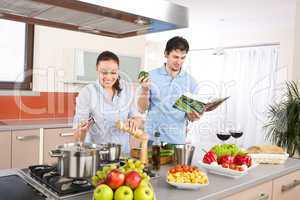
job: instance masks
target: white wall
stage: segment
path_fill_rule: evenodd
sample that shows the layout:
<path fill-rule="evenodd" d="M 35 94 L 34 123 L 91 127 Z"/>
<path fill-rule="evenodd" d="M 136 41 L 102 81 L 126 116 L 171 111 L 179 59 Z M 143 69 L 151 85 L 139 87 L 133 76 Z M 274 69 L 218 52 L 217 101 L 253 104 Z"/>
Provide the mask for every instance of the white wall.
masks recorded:
<path fill-rule="evenodd" d="M 140 36 L 123 39 L 118 39 L 94 35 L 90 34 L 41 26 L 35 26 L 34 57 L 34 62 L 33 91 L 45 91 L 70 92 L 77 91 L 83 85 L 64 84 L 64 80 L 73 80 L 74 60 L 74 49 L 82 49 L 96 51 L 110 50 L 119 55 L 137 56 L 142 58 L 142 65 L 144 62 L 144 54 L 145 40 L 144 36 Z"/>
<path fill-rule="evenodd" d="M 290 0 L 286 1 L 278 0 L 249 0 L 245 1 L 235 0 L 191 0 L 187 1 L 183 0 L 168 0 L 172 2 L 180 4 L 189 8 L 190 23 L 189 28 L 176 31 L 153 34 L 147 36 L 146 52 L 150 52 L 150 55 L 146 53 L 146 58 L 145 63 L 148 69 L 153 68 L 163 61 L 163 49 L 166 41 L 170 38 L 176 35 L 182 35 L 188 39 L 190 43 L 191 49 L 211 48 L 220 47 L 247 45 L 278 42 L 280 43 L 280 51 L 279 66 L 285 68 L 281 74 L 288 74 L 281 78 L 292 79 L 293 75 L 293 56 L 295 25 L 295 8 L 296 0 Z"/>
<path fill-rule="evenodd" d="M 300 51 L 300 0 L 297 0 L 297 5 L 296 9 L 297 11 L 296 15 L 295 28 L 295 41 L 294 58 L 293 77 L 294 80 L 300 80 L 300 55 L 299 57 Z M 300 85 L 300 82 L 299 83 Z"/>

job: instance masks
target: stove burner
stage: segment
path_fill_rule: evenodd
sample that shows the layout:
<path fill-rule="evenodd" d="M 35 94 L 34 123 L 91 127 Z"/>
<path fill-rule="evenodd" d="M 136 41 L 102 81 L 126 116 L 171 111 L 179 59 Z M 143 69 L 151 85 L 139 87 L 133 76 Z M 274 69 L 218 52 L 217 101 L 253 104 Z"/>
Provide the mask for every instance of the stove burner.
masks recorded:
<path fill-rule="evenodd" d="M 75 179 L 63 177 L 59 174 L 56 167 L 45 165 L 37 165 L 33 166 L 30 166 L 29 169 L 31 176 L 41 183 L 55 192 L 60 196 L 61 196 L 83 192 L 92 190 L 93 188 L 91 184 L 88 179 Z"/>
<path fill-rule="evenodd" d="M 76 179 L 72 181 L 72 184 L 77 185 L 84 185 L 88 183 L 89 182 L 85 179 Z"/>

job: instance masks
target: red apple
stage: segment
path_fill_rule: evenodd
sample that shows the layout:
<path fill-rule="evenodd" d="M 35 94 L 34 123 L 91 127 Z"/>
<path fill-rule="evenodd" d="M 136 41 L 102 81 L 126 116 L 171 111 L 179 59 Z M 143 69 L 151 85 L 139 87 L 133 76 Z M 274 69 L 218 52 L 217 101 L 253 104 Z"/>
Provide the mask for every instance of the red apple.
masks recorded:
<path fill-rule="evenodd" d="M 124 184 L 125 179 L 125 175 L 123 173 L 116 169 L 112 170 L 107 176 L 106 183 L 109 187 L 113 189 L 117 189 L 119 187 Z"/>
<path fill-rule="evenodd" d="M 125 181 L 125 185 L 129 186 L 132 189 L 134 189 L 138 187 L 140 183 L 142 178 L 139 174 L 138 172 L 134 171 L 130 171 L 130 172 L 126 174 Z"/>

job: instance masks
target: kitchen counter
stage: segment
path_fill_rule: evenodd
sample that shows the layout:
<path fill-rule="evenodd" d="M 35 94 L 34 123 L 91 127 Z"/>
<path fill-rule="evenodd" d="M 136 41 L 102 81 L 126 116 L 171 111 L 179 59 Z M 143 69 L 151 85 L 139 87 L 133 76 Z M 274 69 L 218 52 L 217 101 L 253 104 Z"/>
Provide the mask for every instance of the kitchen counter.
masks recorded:
<path fill-rule="evenodd" d="M 212 174 L 208 174 L 210 184 L 209 185 L 198 190 L 180 190 L 167 184 L 165 180 L 167 169 L 171 166 L 163 166 L 160 172 L 162 176 L 151 180 L 153 186 L 156 194 L 157 200 L 214 200 L 221 199 L 257 185 L 285 175 L 300 169 L 300 160 L 296 159 L 288 159 L 285 164 L 281 165 L 260 165 L 253 169 L 246 175 L 238 179 L 234 179 Z"/>
<path fill-rule="evenodd" d="M 20 130 L 32 129 L 45 128 L 61 128 L 72 127 L 72 118 L 63 118 L 59 119 L 41 119 L 21 120 L 12 120 L 0 121 L 0 131 Z"/>
<path fill-rule="evenodd" d="M 296 159 L 288 159 L 285 164 L 281 165 L 260 165 L 251 171 L 246 175 L 238 179 L 234 179 L 228 178 L 221 176 L 216 175 L 208 174 L 210 184 L 209 185 L 198 190 L 180 190 L 168 185 L 165 181 L 167 169 L 172 166 L 163 166 L 159 173 L 163 176 L 150 180 L 153 186 L 155 191 L 156 200 L 217 200 L 229 196 L 258 185 L 262 183 L 267 182 L 282 176 L 286 175 L 295 171 L 300 170 L 300 160 Z M 75 200 L 92 200 L 92 196 L 93 192 L 91 191 L 82 196 L 75 196 L 68 198 L 63 198 L 66 200 L 70 199 Z M 21 170 L 14 169 L 10 170 L 0 170 L 0 176 L 6 176 L 13 172 L 22 175 L 21 177 L 24 177 L 20 172 Z M 37 186 L 31 178 L 25 177 L 25 180 L 29 181 L 29 182 L 36 186 L 39 191 L 42 191 L 43 194 L 51 195 L 49 192 L 41 188 L 41 186 Z M 62 198 L 56 198 L 47 198 L 53 200 L 59 200 Z"/>

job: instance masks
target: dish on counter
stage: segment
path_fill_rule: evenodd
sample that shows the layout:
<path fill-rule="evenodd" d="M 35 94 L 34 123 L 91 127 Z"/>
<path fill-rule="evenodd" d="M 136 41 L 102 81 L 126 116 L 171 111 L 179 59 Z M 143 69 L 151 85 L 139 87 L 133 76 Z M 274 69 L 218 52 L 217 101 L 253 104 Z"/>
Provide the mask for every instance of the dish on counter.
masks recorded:
<path fill-rule="evenodd" d="M 221 145 L 219 144 L 212 147 L 203 157 L 202 161 L 199 162 L 200 166 L 208 170 L 208 172 L 226 176 L 236 178 L 246 174 L 251 169 L 258 165 L 252 161 L 252 157 L 246 152 L 234 144 L 223 144 Z"/>
<path fill-rule="evenodd" d="M 247 151 L 252 158 L 254 162 L 262 164 L 282 164 L 286 161 L 289 156 L 289 154 L 285 153 L 285 152 L 282 148 L 275 145 L 255 145 L 257 146 L 253 146 L 247 149 Z"/>
<path fill-rule="evenodd" d="M 247 174 L 249 170 L 250 170 L 258 166 L 258 164 L 254 164 L 251 166 L 242 171 L 240 171 L 228 168 L 225 168 L 220 165 L 212 165 L 204 163 L 201 161 L 199 161 L 199 166 L 205 168 L 208 172 L 209 173 L 216 174 L 232 178 L 237 178 L 242 177 L 242 176 Z"/>
<path fill-rule="evenodd" d="M 289 155 L 290 154 L 284 153 L 286 154 L 268 154 L 261 153 L 257 154 L 249 154 L 252 158 L 255 163 L 264 164 L 282 164 L 288 159 Z"/>
<path fill-rule="evenodd" d="M 167 183 L 179 189 L 191 189 L 195 190 L 208 185 L 209 183 L 207 175 L 203 172 L 199 170 L 196 166 L 180 165 L 178 165 L 168 170 L 168 172 L 166 180 Z"/>

